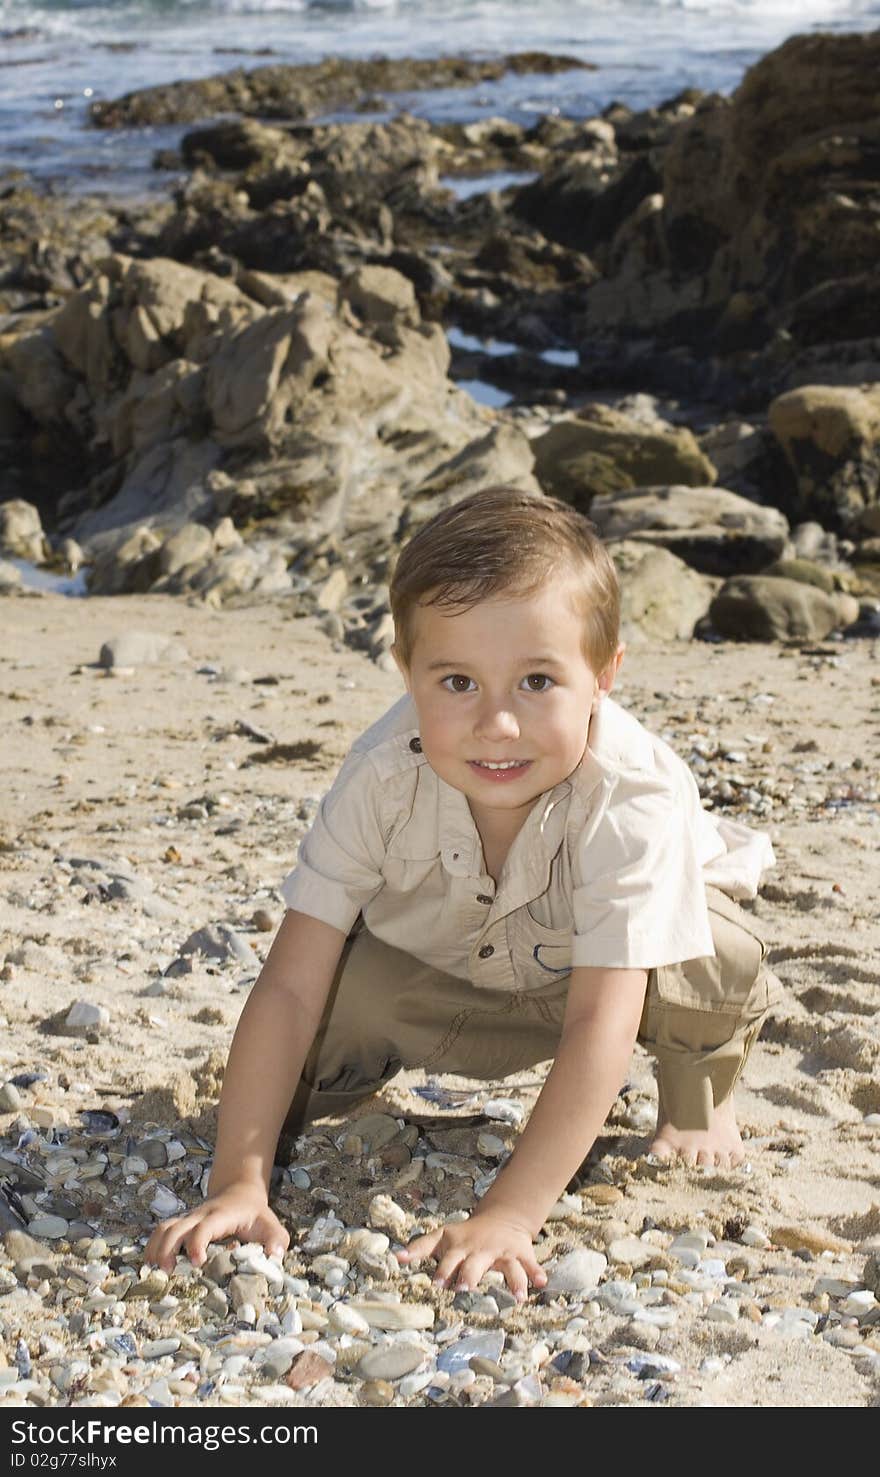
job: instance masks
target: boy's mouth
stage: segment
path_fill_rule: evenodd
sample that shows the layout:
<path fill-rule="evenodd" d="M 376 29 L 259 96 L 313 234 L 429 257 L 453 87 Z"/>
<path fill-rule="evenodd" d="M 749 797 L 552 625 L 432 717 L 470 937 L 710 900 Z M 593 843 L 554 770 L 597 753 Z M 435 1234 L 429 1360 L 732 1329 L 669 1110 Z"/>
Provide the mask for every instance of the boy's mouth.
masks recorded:
<path fill-rule="evenodd" d="M 509 780 L 522 774 L 530 765 L 532 761 L 528 760 L 478 761 L 468 761 L 470 767 L 483 777 L 496 781 Z"/>

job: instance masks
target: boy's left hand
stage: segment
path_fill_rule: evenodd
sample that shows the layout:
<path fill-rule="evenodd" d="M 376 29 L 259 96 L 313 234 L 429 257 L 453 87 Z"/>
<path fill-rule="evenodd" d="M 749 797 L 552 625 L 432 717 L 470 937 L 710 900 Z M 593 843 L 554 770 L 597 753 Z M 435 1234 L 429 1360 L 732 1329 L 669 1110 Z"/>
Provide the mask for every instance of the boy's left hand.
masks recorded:
<path fill-rule="evenodd" d="M 445 1225 L 410 1242 L 407 1248 L 395 1253 L 403 1264 L 415 1264 L 432 1255 L 438 1263 L 433 1282 L 446 1287 L 454 1282 L 455 1290 L 474 1290 L 487 1270 L 496 1268 L 503 1273 L 508 1286 L 519 1302 L 526 1299 L 529 1281 L 537 1288 L 545 1286 L 548 1277 L 535 1258 L 530 1231 L 526 1225 L 510 1215 L 488 1209 L 477 1211 L 470 1219 Z"/>

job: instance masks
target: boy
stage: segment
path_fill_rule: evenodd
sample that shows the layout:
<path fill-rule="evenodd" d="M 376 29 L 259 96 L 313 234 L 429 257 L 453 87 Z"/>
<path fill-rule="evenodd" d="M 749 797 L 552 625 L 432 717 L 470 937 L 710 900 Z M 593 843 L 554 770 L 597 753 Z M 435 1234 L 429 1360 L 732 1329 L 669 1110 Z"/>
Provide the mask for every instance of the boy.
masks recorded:
<path fill-rule="evenodd" d="M 283 889 L 288 911 L 236 1030 L 222 1092 L 210 1196 L 200 1208 L 155 1230 L 146 1257 L 169 1268 L 181 1247 L 200 1265 L 208 1242 L 234 1233 L 280 1254 L 290 1239 L 268 1205 L 267 1189 L 280 1129 L 294 1134 L 313 1118 L 341 1113 L 375 1091 L 403 1065 L 494 1079 L 552 1057 L 554 1062 L 513 1154 L 469 1219 L 419 1237 L 397 1255 L 403 1263 L 435 1256 L 439 1284 L 473 1289 L 489 1268 L 499 1268 L 518 1299 L 546 1281 L 531 1245 L 550 1209 L 590 1149 L 622 1084 L 636 1038 L 651 1047 L 659 1062 L 659 1114 L 652 1152 L 705 1164 L 735 1165 L 744 1155 L 730 1096 L 771 1000 L 772 975 L 763 967 L 764 946 L 730 895 L 752 896 L 773 855 L 767 838 L 703 812 L 694 780 L 680 758 L 609 698 L 624 651 L 618 641 L 619 597 L 614 565 L 586 519 L 561 502 L 497 486 L 462 500 L 423 525 L 400 554 L 391 587 L 396 657 L 408 694 L 357 741 L 323 803 Z"/>

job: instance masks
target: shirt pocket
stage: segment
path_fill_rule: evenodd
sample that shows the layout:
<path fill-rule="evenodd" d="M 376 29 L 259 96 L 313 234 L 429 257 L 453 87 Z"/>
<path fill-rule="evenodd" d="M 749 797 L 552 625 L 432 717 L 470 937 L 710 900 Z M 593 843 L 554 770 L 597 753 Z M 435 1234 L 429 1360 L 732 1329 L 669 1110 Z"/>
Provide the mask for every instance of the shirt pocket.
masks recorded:
<path fill-rule="evenodd" d="M 572 966 L 573 927 L 559 929 L 547 927 L 534 919 L 526 906 L 517 915 L 513 952 L 515 972 L 527 989 L 544 986 L 571 973 Z"/>

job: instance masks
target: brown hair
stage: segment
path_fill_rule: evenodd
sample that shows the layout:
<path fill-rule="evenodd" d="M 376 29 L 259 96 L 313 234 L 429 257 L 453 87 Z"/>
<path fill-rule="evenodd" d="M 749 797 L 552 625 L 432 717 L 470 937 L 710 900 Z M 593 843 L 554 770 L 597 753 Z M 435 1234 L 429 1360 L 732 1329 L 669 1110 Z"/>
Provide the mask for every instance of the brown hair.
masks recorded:
<path fill-rule="evenodd" d="M 602 673 L 611 661 L 618 646 L 620 611 L 619 585 L 614 564 L 589 521 L 565 502 L 549 497 L 530 494 L 504 484 L 483 489 L 442 510 L 420 528 L 400 552 L 390 585 L 390 603 L 395 625 L 395 646 L 404 665 L 409 667 L 413 648 L 413 611 L 419 604 L 464 610 L 500 594 L 534 594 L 553 573 L 571 572 L 577 582 L 577 601 L 584 623 L 584 651 L 595 673 Z"/>

